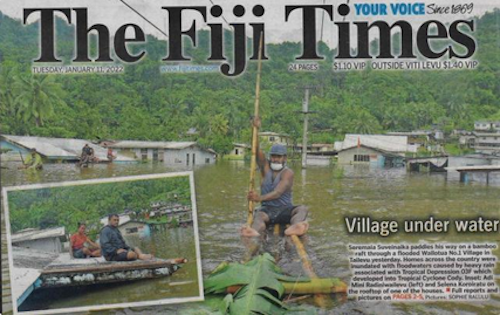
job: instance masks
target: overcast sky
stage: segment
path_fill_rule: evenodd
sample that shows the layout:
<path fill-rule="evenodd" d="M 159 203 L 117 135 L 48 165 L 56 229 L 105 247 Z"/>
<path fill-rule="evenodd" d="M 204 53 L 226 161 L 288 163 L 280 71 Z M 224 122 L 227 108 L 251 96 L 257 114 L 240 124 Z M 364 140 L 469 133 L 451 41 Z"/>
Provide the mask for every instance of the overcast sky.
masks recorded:
<path fill-rule="evenodd" d="M 253 23 L 264 22 L 266 30 L 266 42 L 300 41 L 302 37 L 302 16 L 297 12 L 291 14 L 289 22 L 285 22 L 285 5 L 310 4 L 328 4 L 334 6 L 334 19 L 338 22 L 341 18 L 336 11 L 337 6 L 348 1 L 326 0 L 276 0 L 272 1 L 266 0 L 124 0 L 161 29 L 165 31 L 168 20 L 166 11 L 161 9 L 162 6 L 206 6 L 209 10 L 213 3 L 221 6 L 224 10 L 223 17 L 230 23 Z M 53 0 L 0 0 L 0 11 L 9 16 L 18 19 L 22 19 L 24 8 L 76 7 L 86 7 L 89 11 L 89 25 L 97 23 L 106 24 L 112 33 L 123 24 L 132 23 L 139 25 L 144 32 L 155 35 L 161 39 L 166 39 L 159 32 L 126 6 L 119 0 L 73 0 L 69 1 Z M 401 19 L 416 21 L 419 25 L 423 20 L 436 19 L 442 21 L 449 21 L 466 18 L 470 19 L 471 15 L 428 15 L 408 17 L 387 15 L 383 19 L 390 22 Z M 346 17 L 346 21 L 361 20 L 370 21 L 382 19 L 379 17 L 357 17 L 354 13 L 354 3 L 407 3 L 411 1 L 396 1 L 350 0 L 351 13 Z M 492 11 L 495 7 L 500 8 L 500 0 L 481 0 L 474 2 L 474 9 L 472 16 L 481 16 L 487 11 Z M 323 40 L 332 47 L 336 46 L 337 28 L 325 17 L 323 28 Z M 433 3 L 444 6 L 461 3 L 469 3 L 473 1 L 434 0 L 414 1 L 415 2 L 423 2 L 427 5 Z M 185 14 L 185 28 L 189 27 L 192 22 L 192 18 L 196 18 L 198 28 L 207 27 L 198 15 Z M 255 4 L 262 4 L 266 11 L 262 18 L 256 18 L 251 11 Z M 235 17 L 232 12 L 233 7 L 238 4 L 244 5 L 246 9 L 246 14 L 240 18 Z M 317 35 L 319 40 L 321 34 L 322 14 L 319 12 L 317 20 Z M 222 18 L 214 18 L 209 15 L 209 23 L 222 23 L 227 27 Z M 31 23 L 39 19 L 39 14 L 34 13 L 27 22 Z M 246 34 L 251 36 L 249 27 Z"/>

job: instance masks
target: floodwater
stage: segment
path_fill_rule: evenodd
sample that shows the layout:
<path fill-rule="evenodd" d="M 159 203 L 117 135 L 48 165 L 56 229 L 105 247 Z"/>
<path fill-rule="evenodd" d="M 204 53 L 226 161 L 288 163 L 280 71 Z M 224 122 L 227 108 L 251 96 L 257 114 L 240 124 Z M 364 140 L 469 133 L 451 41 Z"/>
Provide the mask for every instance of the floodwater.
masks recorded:
<path fill-rule="evenodd" d="M 196 255 L 193 227 L 166 229 L 152 232 L 151 236 L 147 238 L 131 237 L 126 237 L 127 244 L 132 247 L 140 247 L 144 252 L 153 254 L 158 258 L 168 259 L 173 258 L 188 258 L 188 263 L 182 265 L 180 269 L 170 276 L 126 283 L 104 284 L 100 285 L 69 288 L 64 288 L 35 291 L 21 306 L 21 310 L 26 311 L 30 310 L 57 309 L 84 306 L 88 306 L 147 301 L 163 300 L 169 298 L 176 298 L 195 297 L 199 296 L 199 285 L 197 279 Z M 59 297 L 54 300 L 54 296 Z"/>
<path fill-rule="evenodd" d="M 454 179 L 447 179 L 444 174 L 407 173 L 404 168 L 390 169 L 372 169 L 362 166 L 346 166 L 342 172 L 334 167 L 311 167 L 302 171 L 298 165 L 291 165 L 295 172 L 294 193 L 294 204 L 307 204 L 310 209 L 310 229 L 305 243 L 315 271 L 321 277 L 338 277 L 348 282 L 350 278 L 347 243 L 438 242 L 499 242 L 498 234 L 473 234 L 459 235 L 453 231 L 443 234 L 407 234 L 400 232 L 384 238 L 379 236 L 349 235 L 346 231 L 344 220 L 345 216 L 368 215 L 376 219 L 388 219 L 402 221 L 406 219 L 426 219 L 431 215 L 438 219 L 453 219 L 485 217 L 497 218 L 500 204 L 500 186 L 477 183 L 463 184 Z M 194 169 L 203 273 L 207 274 L 223 261 L 241 261 L 245 253 L 238 230 L 246 220 L 247 202 L 245 197 L 248 189 L 249 165 L 239 161 L 229 162 L 223 161 L 213 165 L 204 165 Z M 392 303 L 380 302 L 362 303 L 334 296 L 324 310 L 315 306 L 311 298 L 300 302 L 302 308 L 315 310 L 320 314 L 478 314 L 500 314 L 500 299 L 497 295 L 484 302 L 464 302 Z M 158 173 L 176 171 L 161 165 L 146 164 L 128 165 L 98 165 L 82 170 L 72 165 L 46 165 L 40 175 L 16 171 L 12 165 L 2 172 L 2 185 L 7 186 L 34 183 Z M 303 275 L 300 261 L 293 248 L 287 245 L 285 241 L 270 238 L 265 248 L 278 258 L 285 272 L 298 276 Z M 209 308 L 205 303 L 183 305 L 148 307 L 109 311 L 105 314 L 140 314 L 163 313 L 170 314 L 203 313 Z M 495 274 L 500 274 L 498 266 Z"/>

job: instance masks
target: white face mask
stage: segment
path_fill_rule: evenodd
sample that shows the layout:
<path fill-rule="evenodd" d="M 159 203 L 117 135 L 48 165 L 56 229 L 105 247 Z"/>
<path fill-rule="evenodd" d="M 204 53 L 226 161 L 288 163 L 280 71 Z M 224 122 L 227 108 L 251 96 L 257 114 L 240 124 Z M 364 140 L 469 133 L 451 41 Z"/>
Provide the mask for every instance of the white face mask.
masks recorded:
<path fill-rule="evenodd" d="M 274 171 L 279 171 L 283 169 L 284 167 L 284 162 L 283 164 L 281 163 L 270 163 L 270 168 Z"/>

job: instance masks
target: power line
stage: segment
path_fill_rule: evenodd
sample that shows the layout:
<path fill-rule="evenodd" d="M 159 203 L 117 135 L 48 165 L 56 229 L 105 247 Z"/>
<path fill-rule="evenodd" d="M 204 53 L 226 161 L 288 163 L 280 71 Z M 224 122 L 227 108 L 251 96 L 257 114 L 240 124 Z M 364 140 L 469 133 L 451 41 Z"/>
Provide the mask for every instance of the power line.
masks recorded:
<path fill-rule="evenodd" d="M 138 15 L 147 22 L 161 33 L 168 39 L 168 35 L 162 30 L 147 18 L 130 5 L 123 0 L 118 0 L 121 2 L 131 10 Z"/>
<path fill-rule="evenodd" d="M 345 20 L 346 16 L 343 17 L 343 22 L 345 22 Z M 346 4 L 349 5 L 349 0 L 347 0 Z"/>
<path fill-rule="evenodd" d="M 323 41 L 323 36 L 324 26 L 324 22 L 325 10 L 322 10 L 322 17 L 321 28 L 321 32 L 320 41 Z M 326 1 L 327 0 L 323 0 L 323 5 L 325 5 Z"/>

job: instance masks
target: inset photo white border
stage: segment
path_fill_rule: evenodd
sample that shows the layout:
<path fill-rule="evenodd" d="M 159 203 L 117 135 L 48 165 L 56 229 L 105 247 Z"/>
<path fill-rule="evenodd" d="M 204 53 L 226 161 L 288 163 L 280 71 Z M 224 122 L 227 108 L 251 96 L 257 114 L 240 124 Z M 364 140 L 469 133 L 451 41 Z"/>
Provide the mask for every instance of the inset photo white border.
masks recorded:
<path fill-rule="evenodd" d="M 10 219 L 9 202 L 8 198 L 9 192 L 50 188 L 89 185 L 124 182 L 144 180 L 150 180 L 184 176 L 189 177 L 191 204 L 196 258 L 196 264 L 198 287 L 198 296 L 194 296 L 177 298 L 169 298 L 157 300 L 126 303 L 121 303 L 101 305 L 76 307 L 40 310 L 18 311 L 17 297 L 12 296 L 13 310 L 14 314 L 33 315 L 38 314 L 57 314 L 79 312 L 122 308 L 151 306 L 204 301 L 203 283 L 198 228 L 197 210 L 195 192 L 194 176 L 192 171 L 185 172 L 179 172 L 110 178 L 102 179 L 97 179 L 40 184 L 15 186 L 6 187 L 2 188 L 2 194 L 4 206 L 8 254 L 12 292 L 14 292 L 15 280 L 12 270 L 14 269 L 14 262 L 12 244 L 12 232 Z"/>

